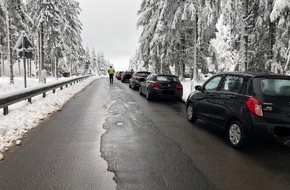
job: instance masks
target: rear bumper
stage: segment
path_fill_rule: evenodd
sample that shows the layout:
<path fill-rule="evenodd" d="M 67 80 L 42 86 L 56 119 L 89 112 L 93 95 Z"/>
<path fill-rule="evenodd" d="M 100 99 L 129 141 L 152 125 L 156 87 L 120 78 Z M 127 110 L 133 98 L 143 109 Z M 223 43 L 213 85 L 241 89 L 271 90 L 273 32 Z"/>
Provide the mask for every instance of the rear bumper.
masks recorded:
<path fill-rule="evenodd" d="M 261 118 L 258 118 L 255 116 L 254 115 L 253 122 L 248 122 L 247 127 L 247 129 L 249 136 L 252 136 L 265 139 L 285 140 L 290 140 L 290 124 L 272 123 L 268 123 L 265 119 Z"/>
<path fill-rule="evenodd" d="M 155 96 L 153 97 L 168 98 L 177 98 L 181 99 L 183 95 L 183 90 L 167 90 L 153 89 L 151 93 L 151 95 Z"/>
<path fill-rule="evenodd" d="M 138 81 L 134 81 L 133 85 L 135 86 L 133 87 L 140 87 L 140 82 Z"/>

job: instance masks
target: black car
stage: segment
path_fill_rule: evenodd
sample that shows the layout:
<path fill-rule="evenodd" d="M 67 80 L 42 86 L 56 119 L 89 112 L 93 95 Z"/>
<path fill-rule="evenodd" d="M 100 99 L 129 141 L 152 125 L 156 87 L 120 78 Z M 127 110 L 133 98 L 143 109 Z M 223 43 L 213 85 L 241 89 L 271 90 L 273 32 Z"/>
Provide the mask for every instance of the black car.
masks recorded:
<path fill-rule="evenodd" d="M 150 74 L 146 79 L 146 80 L 140 83 L 140 86 L 139 91 L 140 95 L 145 95 L 147 100 L 150 100 L 156 97 L 165 98 L 173 98 L 177 100 L 182 100 L 183 92 L 183 86 L 180 82 L 179 78 L 177 76 L 173 75 L 154 74 Z"/>
<path fill-rule="evenodd" d="M 64 77 L 70 77 L 70 72 L 65 72 L 61 75 Z"/>
<path fill-rule="evenodd" d="M 139 89 L 140 85 L 140 82 L 143 82 L 147 77 L 150 73 L 151 72 L 143 71 L 139 71 L 134 73 L 133 74 L 130 80 L 129 81 L 129 87 L 135 90 L 135 89 Z"/>
<path fill-rule="evenodd" d="M 121 82 L 128 83 L 131 77 L 132 77 L 133 71 L 126 71 L 122 74 L 121 78 Z"/>
<path fill-rule="evenodd" d="M 260 137 L 282 141 L 290 140 L 290 76 L 265 73 L 236 72 L 218 74 L 210 78 L 201 86 L 195 86 L 195 91 L 190 94 L 187 100 L 186 111 L 188 120 L 194 122 L 198 119 L 204 120 L 211 124 L 222 128 L 226 130 L 229 143 L 235 148 L 241 148 L 249 137 Z"/>

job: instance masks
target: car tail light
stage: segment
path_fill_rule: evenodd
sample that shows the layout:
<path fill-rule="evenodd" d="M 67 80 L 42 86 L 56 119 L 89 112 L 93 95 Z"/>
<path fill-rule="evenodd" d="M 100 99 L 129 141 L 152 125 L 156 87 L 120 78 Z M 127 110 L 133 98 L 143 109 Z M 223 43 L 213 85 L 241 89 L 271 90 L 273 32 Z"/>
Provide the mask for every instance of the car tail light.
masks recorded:
<path fill-rule="evenodd" d="M 247 104 L 246 102 L 248 108 L 250 112 L 254 114 L 259 116 L 263 116 L 262 105 L 260 102 L 260 101 L 253 97 L 251 97 L 247 100 Z"/>
<path fill-rule="evenodd" d="M 152 87 L 159 87 L 163 86 L 163 84 L 156 82 L 152 82 Z"/>
<path fill-rule="evenodd" d="M 176 85 L 176 88 L 181 89 L 183 88 L 183 85 L 180 83 Z"/>
<path fill-rule="evenodd" d="M 136 80 L 140 81 L 141 78 L 139 77 L 135 77 Z"/>

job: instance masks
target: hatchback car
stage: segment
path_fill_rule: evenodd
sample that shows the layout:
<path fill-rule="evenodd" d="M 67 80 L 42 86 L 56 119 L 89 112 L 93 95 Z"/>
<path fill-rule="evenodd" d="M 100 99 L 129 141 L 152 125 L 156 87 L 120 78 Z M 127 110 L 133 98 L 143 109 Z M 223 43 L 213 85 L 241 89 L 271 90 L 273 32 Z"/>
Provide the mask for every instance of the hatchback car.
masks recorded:
<path fill-rule="evenodd" d="M 134 73 L 133 74 L 130 80 L 129 81 L 129 87 L 135 90 L 135 89 L 139 89 L 140 85 L 140 82 L 143 82 L 147 77 L 150 73 L 151 72 L 143 71 L 139 71 Z"/>
<path fill-rule="evenodd" d="M 145 95 L 147 100 L 150 100 L 156 97 L 165 98 L 173 98 L 177 100 L 182 100 L 183 92 L 183 86 L 180 82 L 179 78 L 177 76 L 173 75 L 152 74 L 150 74 L 146 79 L 146 80 L 140 83 L 139 94 L 141 95 Z"/>
<path fill-rule="evenodd" d="M 210 78 L 202 86 L 198 85 L 194 87 L 196 91 L 191 93 L 187 100 L 186 107 L 187 119 L 193 123 L 198 119 L 204 120 L 211 124 L 222 128 L 226 130 L 229 143 L 235 148 L 240 148 L 245 144 L 247 137 L 264 137 L 284 141 L 290 139 L 290 76 L 280 75 L 276 74 L 241 72 L 234 72 L 230 73 L 224 73 L 218 74 Z"/>
<path fill-rule="evenodd" d="M 132 77 L 133 71 L 126 71 L 122 74 L 121 81 L 121 82 L 128 83 L 131 77 Z"/>

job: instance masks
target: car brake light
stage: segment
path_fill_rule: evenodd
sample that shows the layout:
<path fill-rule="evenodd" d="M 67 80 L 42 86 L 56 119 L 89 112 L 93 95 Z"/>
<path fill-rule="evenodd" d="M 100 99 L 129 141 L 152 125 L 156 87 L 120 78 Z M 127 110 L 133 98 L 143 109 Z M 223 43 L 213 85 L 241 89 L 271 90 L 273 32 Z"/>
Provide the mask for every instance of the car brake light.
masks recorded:
<path fill-rule="evenodd" d="M 259 116 L 263 116 L 262 105 L 260 102 L 260 101 L 253 97 L 250 97 L 247 101 L 247 103 L 246 104 L 250 112 L 254 114 Z"/>
<path fill-rule="evenodd" d="M 183 85 L 179 83 L 179 84 L 176 85 L 176 88 L 181 89 L 183 88 Z"/>
<path fill-rule="evenodd" d="M 159 87 L 163 86 L 163 84 L 155 82 L 152 82 L 152 87 Z"/>
<path fill-rule="evenodd" d="M 136 80 L 140 81 L 141 78 L 139 77 L 135 77 Z"/>

